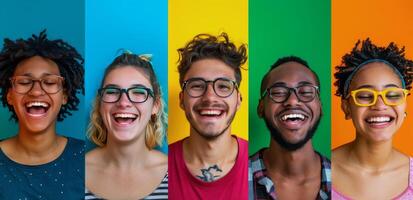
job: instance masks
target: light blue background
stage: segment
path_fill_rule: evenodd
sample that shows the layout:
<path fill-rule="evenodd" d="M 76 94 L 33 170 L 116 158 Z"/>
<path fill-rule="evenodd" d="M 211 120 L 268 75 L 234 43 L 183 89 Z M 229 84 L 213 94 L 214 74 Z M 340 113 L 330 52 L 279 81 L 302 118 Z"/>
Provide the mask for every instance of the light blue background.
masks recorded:
<path fill-rule="evenodd" d="M 153 54 L 152 63 L 156 74 L 161 85 L 164 99 L 167 104 L 167 38 L 167 16 L 168 12 L 167 8 L 167 0 L 155 1 L 146 1 L 124 0 L 120 1 L 104 0 L 87 0 L 86 5 L 86 91 L 85 99 L 87 114 L 84 119 L 88 120 L 93 101 L 102 78 L 105 69 L 119 53 L 119 49 L 126 49 L 131 51 L 136 54 Z M 166 138 L 161 150 L 167 152 Z M 88 148 L 93 147 L 89 141 Z"/>
<path fill-rule="evenodd" d="M 84 57 L 84 0 L 59 1 L 53 0 L 40 0 L 36 1 L 28 0 L 13 0 L 11 1 L 1 0 L 0 7 L 0 48 L 3 48 L 3 41 L 5 37 L 14 40 L 20 38 L 28 39 L 33 34 L 38 35 L 43 29 L 47 29 L 48 39 L 62 39 L 75 47 L 80 54 Z M 86 125 L 84 116 L 86 115 L 84 108 L 84 96 L 80 95 L 79 111 L 72 111 L 73 115 L 68 117 L 63 121 L 57 123 L 57 133 L 68 136 L 74 137 L 80 139 L 84 139 L 85 135 Z M 9 121 L 11 114 L 6 107 L 0 106 L 0 139 L 6 138 L 15 135 L 18 130 L 18 125 L 13 120 Z"/>

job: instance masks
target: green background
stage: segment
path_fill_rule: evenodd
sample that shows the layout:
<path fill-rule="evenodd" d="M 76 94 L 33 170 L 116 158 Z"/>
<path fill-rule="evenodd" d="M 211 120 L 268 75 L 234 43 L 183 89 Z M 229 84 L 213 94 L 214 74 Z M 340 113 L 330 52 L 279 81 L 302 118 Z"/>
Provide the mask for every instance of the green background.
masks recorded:
<path fill-rule="evenodd" d="M 321 98 L 323 109 L 323 115 L 317 131 L 313 139 L 313 144 L 316 150 L 329 158 L 331 153 L 330 147 L 331 141 L 331 115 L 330 111 L 331 97 L 330 61 L 331 21 L 331 2 L 327 0 L 311 1 L 304 0 L 282 1 L 262 0 L 256 1 L 250 0 L 249 5 L 249 105 L 249 150 L 250 156 L 261 148 L 268 146 L 270 141 L 270 135 L 263 120 L 258 117 L 256 109 L 258 104 L 261 79 L 275 61 L 281 57 L 293 55 L 300 57 L 307 61 L 310 67 L 318 74 L 321 84 Z"/>

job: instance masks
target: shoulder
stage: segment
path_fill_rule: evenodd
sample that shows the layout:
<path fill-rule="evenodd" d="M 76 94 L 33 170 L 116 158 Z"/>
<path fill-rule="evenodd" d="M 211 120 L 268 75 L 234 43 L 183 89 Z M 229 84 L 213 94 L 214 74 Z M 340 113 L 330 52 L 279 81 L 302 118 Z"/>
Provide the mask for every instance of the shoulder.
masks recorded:
<path fill-rule="evenodd" d="M 99 163 L 102 157 L 102 153 L 103 149 L 101 147 L 97 147 L 93 149 L 86 153 L 85 157 L 85 161 L 87 166 L 93 165 Z"/>
<path fill-rule="evenodd" d="M 78 150 L 84 150 L 85 148 L 85 141 L 83 140 L 78 139 L 70 137 L 66 137 L 67 139 L 67 146 L 69 149 Z"/>
<path fill-rule="evenodd" d="M 351 146 L 351 143 L 348 143 L 333 149 L 331 156 L 331 160 L 333 165 L 338 164 L 342 164 L 347 162 L 347 158 L 350 146 Z"/>
<path fill-rule="evenodd" d="M 153 165 L 150 167 L 155 167 L 159 166 L 162 167 L 166 167 L 168 164 L 168 156 L 163 153 L 159 151 L 154 149 L 149 151 L 149 155 L 151 159 L 150 165 Z"/>
<path fill-rule="evenodd" d="M 173 143 L 168 146 L 168 152 L 173 154 L 174 153 L 177 151 L 182 150 L 183 141 L 187 138 L 183 138 L 185 139 L 182 139 Z"/>

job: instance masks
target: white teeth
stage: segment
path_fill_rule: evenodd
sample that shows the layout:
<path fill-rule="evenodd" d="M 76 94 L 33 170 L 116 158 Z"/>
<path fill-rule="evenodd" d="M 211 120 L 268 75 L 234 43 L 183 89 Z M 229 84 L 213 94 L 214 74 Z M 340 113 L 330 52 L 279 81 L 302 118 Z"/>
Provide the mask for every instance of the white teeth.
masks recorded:
<path fill-rule="evenodd" d="M 220 115 L 221 113 L 221 111 L 217 110 L 203 110 L 199 113 L 202 115 Z"/>
<path fill-rule="evenodd" d="M 374 122 L 388 122 L 390 121 L 390 117 L 372 117 L 366 120 L 371 123 Z"/>
<path fill-rule="evenodd" d="M 25 105 L 30 108 L 30 107 L 37 106 L 45 107 L 46 108 L 50 106 L 46 103 L 44 102 L 31 102 Z"/>
<path fill-rule="evenodd" d="M 134 114 L 126 113 L 116 113 L 114 116 L 114 117 L 119 118 L 135 118 L 138 117 Z"/>
<path fill-rule="evenodd" d="M 286 121 L 288 119 L 297 119 L 297 118 L 301 120 L 304 120 L 305 118 L 306 117 L 302 114 L 286 114 L 288 115 L 284 115 L 280 118 L 284 121 Z"/>

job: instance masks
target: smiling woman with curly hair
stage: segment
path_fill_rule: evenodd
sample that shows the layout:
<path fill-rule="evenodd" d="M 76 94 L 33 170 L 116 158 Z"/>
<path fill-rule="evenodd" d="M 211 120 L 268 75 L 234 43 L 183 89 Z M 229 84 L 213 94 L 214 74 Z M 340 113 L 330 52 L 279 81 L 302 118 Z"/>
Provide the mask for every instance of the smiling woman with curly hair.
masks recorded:
<path fill-rule="evenodd" d="M 341 97 L 341 107 L 347 119 L 351 119 L 356 131 L 356 137 L 354 141 L 334 149 L 332 153 L 332 174 L 333 186 L 332 195 L 333 199 L 413 199 L 413 158 L 400 152 L 393 147 L 392 139 L 406 119 L 406 100 L 411 88 L 413 71 L 413 61 L 405 57 L 405 50 L 392 43 L 384 47 L 373 44 L 369 38 L 361 42 L 357 42 L 352 51 L 342 57 L 342 64 L 336 67 L 337 72 L 335 74 L 337 90 L 336 95 Z"/>
<path fill-rule="evenodd" d="M 38 36 L 34 35 L 27 39 L 20 39 L 13 41 L 9 39 L 4 39 L 4 46 L 0 53 L 0 76 L 1 100 L 4 106 L 8 106 L 12 118 L 18 123 L 18 132 L 16 136 L 3 140 L 0 144 L 0 199 L 80 199 L 84 188 L 84 142 L 73 138 L 60 136 L 56 132 L 56 121 L 62 121 L 73 111 L 78 110 L 79 99 L 76 95 L 84 92 L 84 77 L 83 58 L 72 46 L 62 40 L 49 40 L 44 30 Z"/>

